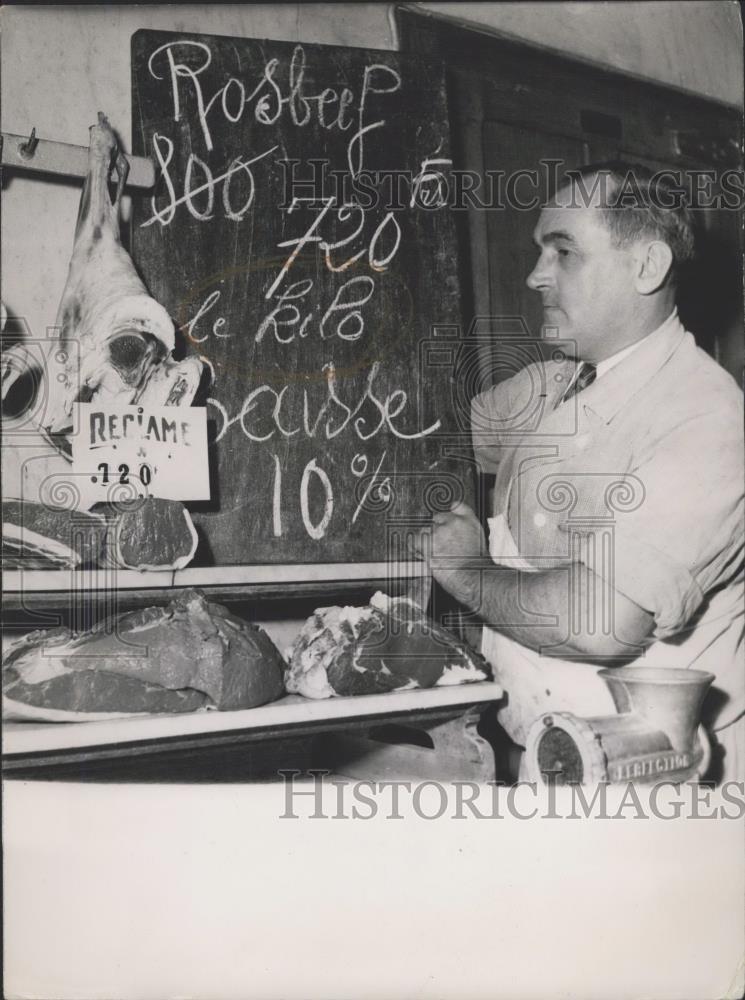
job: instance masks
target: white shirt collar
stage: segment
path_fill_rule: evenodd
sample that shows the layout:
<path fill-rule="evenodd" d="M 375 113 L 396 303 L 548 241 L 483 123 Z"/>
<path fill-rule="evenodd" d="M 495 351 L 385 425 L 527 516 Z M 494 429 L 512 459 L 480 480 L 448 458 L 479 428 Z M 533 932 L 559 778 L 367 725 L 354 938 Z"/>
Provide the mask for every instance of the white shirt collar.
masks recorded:
<path fill-rule="evenodd" d="M 596 380 L 600 378 L 614 367 L 621 361 L 637 349 L 647 338 L 644 337 L 639 340 L 629 345 L 620 351 L 598 363 L 596 367 Z M 677 308 L 674 308 L 669 317 L 654 331 L 647 336 L 649 336 L 666 326 L 673 323 L 677 318 Z"/>

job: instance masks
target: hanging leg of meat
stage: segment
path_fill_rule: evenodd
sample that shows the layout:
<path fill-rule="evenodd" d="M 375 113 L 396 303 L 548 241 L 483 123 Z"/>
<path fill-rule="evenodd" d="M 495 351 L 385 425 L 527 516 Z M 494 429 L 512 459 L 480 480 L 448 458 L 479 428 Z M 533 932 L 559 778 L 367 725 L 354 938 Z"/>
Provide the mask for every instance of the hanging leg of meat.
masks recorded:
<path fill-rule="evenodd" d="M 7 402 L 21 375 L 37 374 L 42 402 L 35 401 L 32 414 L 18 414 L 25 420 L 23 441 L 7 438 L 8 450 L 3 454 L 4 495 L 23 501 L 20 510 L 31 512 L 23 523 L 23 546 L 47 547 L 49 557 L 75 564 L 81 558 L 71 543 L 63 555 L 59 535 L 79 530 L 77 510 L 87 510 L 95 500 L 81 496 L 74 498 L 76 482 L 69 479 L 74 402 L 189 406 L 198 388 L 204 364 L 195 356 L 176 362 L 171 355 L 175 341 L 173 324 L 165 309 L 149 295 L 120 239 L 119 222 L 120 200 L 126 180 L 127 164 L 105 115 L 99 113 L 97 124 L 91 127 L 87 175 L 82 194 L 69 273 L 57 315 L 56 337 L 49 342 L 44 360 L 28 351 L 21 343 L 2 356 L 2 399 Z M 181 504 L 154 500 L 128 519 L 128 539 L 143 526 L 142 537 L 148 543 L 160 532 L 168 543 L 168 552 L 136 553 L 130 543 L 125 555 L 136 564 L 184 565 L 194 553 L 195 533 L 189 514 Z M 60 482 L 73 486 L 65 491 L 66 505 L 61 511 L 45 502 L 51 484 Z M 4 522 L 4 543 L 18 550 L 19 524 Z M 109 193 L 109 178 L 115 166 L 118 184 L 113 202 Z M 10 434 L 14 425 L 4 427 Z M 86 549 L 85 558 L 94 559 Z"/>
<path fill-rule="evenodd" d="M 117 140 L 105 116 L 99 112 L 99 123 L 91 127 L 88 173 L 82 195 L 69 274 L 57 315 L 57 341 L 52 347 L 48 361 L 48 404 L 44 424 L 53 433 L 65 432 L 71 427 L 74 402 L 140 402 L 189 405 L 197 388 L 203 365 L 196 357 L 177 363 L 170 356 L 174 346 L 174 326 L 165 309 L 149 295 L 120 241 L 119 224 L 120 199 L 126 178 L 126 159 L 118 151 Z M 118 184 L 114 202 L 110 199 L 108 185 L 112 164 L 116 165 Z M 148 384 L 157 371 L 158 390 L 147 396 Z"/>

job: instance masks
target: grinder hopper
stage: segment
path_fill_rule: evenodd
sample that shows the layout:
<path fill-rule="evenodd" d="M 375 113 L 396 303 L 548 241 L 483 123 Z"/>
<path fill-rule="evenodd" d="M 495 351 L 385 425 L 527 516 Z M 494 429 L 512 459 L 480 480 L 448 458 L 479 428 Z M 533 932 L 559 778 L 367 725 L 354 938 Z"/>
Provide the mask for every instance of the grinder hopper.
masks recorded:
<path fill-rule="evenodd" d="M 618 714 L 634 713 L 646 721 L 652 729 L 660 730 L 668 736 L 673 749 L 683 751 L 691 749 L 704 698 L 714 678 L 713 674 L 697 670 L 636 667 L 619 667 L 599 671 L 609 688 Z"/>

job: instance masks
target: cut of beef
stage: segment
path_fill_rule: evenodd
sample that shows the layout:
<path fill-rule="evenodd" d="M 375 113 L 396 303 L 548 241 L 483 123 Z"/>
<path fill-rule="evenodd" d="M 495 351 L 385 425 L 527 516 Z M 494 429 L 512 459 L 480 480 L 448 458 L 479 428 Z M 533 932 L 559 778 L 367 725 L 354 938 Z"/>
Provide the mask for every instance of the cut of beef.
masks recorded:
<path fill-rule="evenodd" d="M 65 628 L 31 633 L 11 646 L 3 662 L 3 699 L 50 709 L 88 713 L 113 712 L 185 712 L 207 707 L 223 710 L 247 709 L 271 701 L 283 695 L 283 661 L 274 644 L 261 629 L 239 619 L 220 606 L 207 602 L 199 591 L 189 590 L 177 595 L 166 608 L 153 607 L 131 612 L 103 622 L 84 634 L 75 635 Z"/>
<path fill-rule="evenodd" d="M 114 711 L 111 706 L 116 706 L 116 713 L 129 714 L 152 713 L 178 713 L 194 711 L 211 705 L 209 699 L 203 692 L 191 689 L 171 690 L 130 677 L 96 669 L 66 669 L 53 658 L 44 675 L 30 669 L 26 660 L 17 667 L 11 666 L 4 669 L 4 698 L 9 701 L 56 711 L 96 713 Z M 38 668 L 39 664 L 37 659 L 33 665 Z"/>
<path fill-rule="evenodd" d="M 99 515 L 72 510 L 50 507 L 42 504 L 10 499 L 2 503 L 3 557 L 13 561 L 19 560 L 27 567 L 40 560 L 59 567 L 72 567 L 84 564 L 96 565 L 101 553 L 107 528 L 105 519 Z"/>
<path fill-rule="evenodd" d="M 387 691 L 455 684 L 491 679 L 491 671 L 486 661 L 453 635 L 427 618 L 416 604 L 404 598 L 393 600 L 378 592 L 366 608 L 336 607 L 319 609 L 304 625 L 294 644 L 285 681 L 288 691 L 312 698 L 382 693 Z"/>
<path fill-rule="evenodd" d="M 196 550 L 198 539 L 190 514 L 180 502 L 153 498 L 133 502 L 130 510 L 124 509 L 112 525 L 107 538 L 107 545 L 110 558 L 117 566 L 136 570 L 181 569 L 191 561 Z"/>

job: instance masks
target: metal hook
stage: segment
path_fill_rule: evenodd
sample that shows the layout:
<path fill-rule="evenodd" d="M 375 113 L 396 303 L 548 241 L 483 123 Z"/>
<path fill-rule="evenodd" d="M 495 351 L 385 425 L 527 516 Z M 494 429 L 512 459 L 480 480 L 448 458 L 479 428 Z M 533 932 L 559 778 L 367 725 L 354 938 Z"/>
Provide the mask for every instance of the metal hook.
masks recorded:
<path fill-rule="evenodd" d="M 25 159 L 31 159 L 34 155 L 39 140 L 36 136 L 36 130 L 34 126 L 27 141 L 19 144 L 19 154 Z"/>

